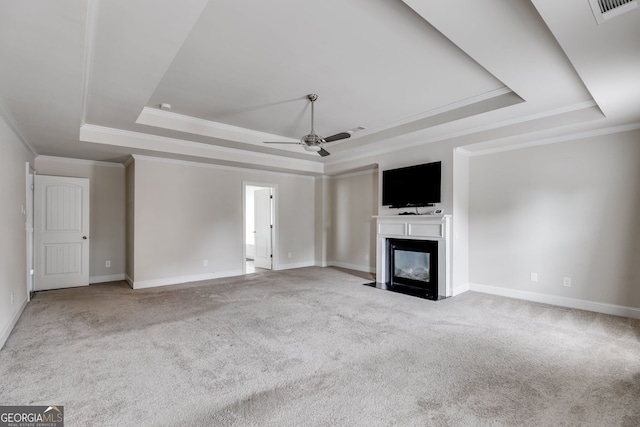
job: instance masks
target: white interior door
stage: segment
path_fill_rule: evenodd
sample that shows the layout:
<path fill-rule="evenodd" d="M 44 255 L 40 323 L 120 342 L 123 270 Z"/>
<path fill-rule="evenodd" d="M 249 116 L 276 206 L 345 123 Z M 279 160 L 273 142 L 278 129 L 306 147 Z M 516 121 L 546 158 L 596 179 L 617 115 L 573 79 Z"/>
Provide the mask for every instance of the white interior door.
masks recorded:
<path fill-rule="evenodd" d="M 271 199 L 271 189 L 256 190 L 254 194 L 255 242 L 255 253 L 254 264 L 256 268 L 272 269 L 272 242 Z"/>
<path fill-rule="evenodd" d="M 89 280 L 89 179 L 35 175 L 34 208 L 35 290 L 43 290 L 82 286 L 88 286 Z"/>

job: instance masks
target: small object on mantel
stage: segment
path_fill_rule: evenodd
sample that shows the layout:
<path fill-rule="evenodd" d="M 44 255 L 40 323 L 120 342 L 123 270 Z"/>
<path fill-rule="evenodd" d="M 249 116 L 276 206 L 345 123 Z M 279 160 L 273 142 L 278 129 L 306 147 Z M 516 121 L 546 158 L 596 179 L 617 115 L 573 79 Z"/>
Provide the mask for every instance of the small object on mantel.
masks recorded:
<path fill-rule="evenodd" d="M 431 212 L 432 215 L 441 215 L 443 214 L 443 210 L 441 209 L 436 209 Z"/>

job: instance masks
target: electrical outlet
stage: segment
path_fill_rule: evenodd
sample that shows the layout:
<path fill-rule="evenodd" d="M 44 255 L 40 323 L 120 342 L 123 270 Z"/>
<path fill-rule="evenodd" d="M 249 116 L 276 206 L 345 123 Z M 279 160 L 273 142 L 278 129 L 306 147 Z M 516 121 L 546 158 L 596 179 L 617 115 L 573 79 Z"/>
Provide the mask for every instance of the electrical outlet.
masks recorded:
<path fill-rule="evenodd" d="M 206 258 L 202 263 L 203 267 L 207 267 L 208 265 L 208 261 Z"/>
<path fill-rule="evenodd" d="M 563 286 L 567 287 L 571 287 L 572 285 L 572 279 L 569 277 L 564 277 L 563 280 Z"/>
<path fill-rule="evenodd" d="M 111 266 L 111 262 L 110 260 L 106 260 L 105 262 L 105 266 L 106 268 L 110 268 Z"/>
<path fill-rule="evenodd" d="M 369 254 L 366 254 L 365 257 L 365 261 L 369 261 Z"/>
<path fill-rule="evenodd" d="M 287 256 L 289 257 L 287 258 L 292 258 L 292 252 L 288 252 Z"/>
<path fill-rule="evenodd" d="M 530 281 L 533 282 L 538 282 L 538 274 L 534 272 L 531 272 L 530 275 Z"/>

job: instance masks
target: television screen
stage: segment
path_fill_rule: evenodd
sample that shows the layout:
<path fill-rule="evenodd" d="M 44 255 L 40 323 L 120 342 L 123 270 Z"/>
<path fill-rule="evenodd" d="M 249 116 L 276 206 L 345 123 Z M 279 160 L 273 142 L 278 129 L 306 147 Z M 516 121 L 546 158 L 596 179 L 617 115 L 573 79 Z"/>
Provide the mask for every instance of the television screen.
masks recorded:
<path fill-rule="evenodd" d="M 427 206 L 441 201 L 441 162 L 434 162 L 424 164 L 401 168 L 383 171 L 382 205 L 394 208 Z"/>

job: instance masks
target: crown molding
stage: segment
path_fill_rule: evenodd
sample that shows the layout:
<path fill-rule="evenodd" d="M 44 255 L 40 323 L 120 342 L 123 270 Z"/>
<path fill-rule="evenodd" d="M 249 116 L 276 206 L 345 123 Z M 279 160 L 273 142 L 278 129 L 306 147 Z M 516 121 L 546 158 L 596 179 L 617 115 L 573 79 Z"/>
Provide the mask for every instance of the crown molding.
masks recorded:
<path fill-rule="evenodd" d="M 102 161 L 98 161 L 81 159 L 68 158 L 42 155 L 38 155 L 35 160 L 58 162 L 70 163 L 87 165 L 109 167 L 122 169 L 126 166 L 121 163 L 118 163 Z"/>
<path fill-rule="evenodd" d="M 217 170 L 232 171 L 253 174 L 266 175 L 289 176 L 299 178 L 312 180 L 316 178 L 312 175 L 291 173 L 256 169 L 237 166 L 230 166 L 217 164 L 205 163 L 194 161 L 178 159 L 157 157 L 137 154 L 132 154 L 129 164 L 137 160 L 148 161 L 160 163 L 179 165 Z"/>
<path fill-rule="evenodd" d="M 82 83 L 81 125 L 85 125 L 89 101 L 89 96 L 91 85 L 91 79 L 93 67 L 94 50 L 95 42 L 95 37 L 97 25 L 97 18 L 99 10 L 99 4 L 98 0 L 88 0 L 87 4 L 86 21 L 84 47 L 84 55 Z"/>
<path fill-rule="evenodd" d="M 190 116 L 148 107 L 144 107 L 141 113 L 137 118 L 136 123 L 204 136 L 252 144 L 262 144 L 264 140 L 275 140 L 279 141 L 296 143 L 300 140 L 278 135 L 253 130 L 231 125 Z"/>
<path fill-rule="evenodd" d="M 323 173 L 324 165 L 320 162 L 303 159 L 298 159 L 265 153 L 261 153 L 239 149 L 208 144 L 148 134 L 125 130 L 86 124 L 80 128 L 80 140 L 86 142 L 116 146 L 145 151 L 165 153 L 169 155 L 196 157 L 224 162 L 224 161 L 250 165 L 260 166 L 281 171 L 314 175 Z"/>
<path fill-rule="evenodd" d="M 337 166 L 344 162 L 355 161 L 383 155 L 402 150 L 439 142 L 451 140 L 476 133 L 484 132 L 499 129 L 503 127 L 525 123 L 531 121 L 555 116 L 571 112 L 590 108 L 597 107 L 597 103 L 592 100 L 573 104 L 554 109 L 501 121 L 456 132 L 448 133 L 437 137 L 420 139 L 419 131 L 416 132 L 416 141 L 392 147 L 381 146 L 380 148 L 371 150 L 366 153 L 360 153 L 342 157 L 334 161 L 327 161 L 323 164 L 327 166 Z M 472 153 L 472 150 L 461 149 L 460 153 Z M 491 142 L 499 139 L 490 139 L 482 142 Z M 519 143 L 512 146 L 518 147 Z M 506 147 L 503 149 L 507 150 L 510 148 Z"/>
<path fill-rule="evenodd" d="M 596 129 L 580 132 L 576 132 L 559 136 L 547 138 L 499 147 L 476 150 L 470 150 L 463 147 L 457 147 L 456 152 L 472 157 L 498 153 L 551 144 L 606 135 L 625 132 L 640 129 L 640 122 L 636 122 L 628 124 Z"/>
<path fill-rule="evenodd" d="M 326 175 L 329 179 L 333 180 L 345 178 L 349 178 L 358 176 L 367 175 L 373 175 L 378 172 L 378 165 L 374 164 L 369 168 L 352 172 L 341 173 L 333 175 Z"/>

